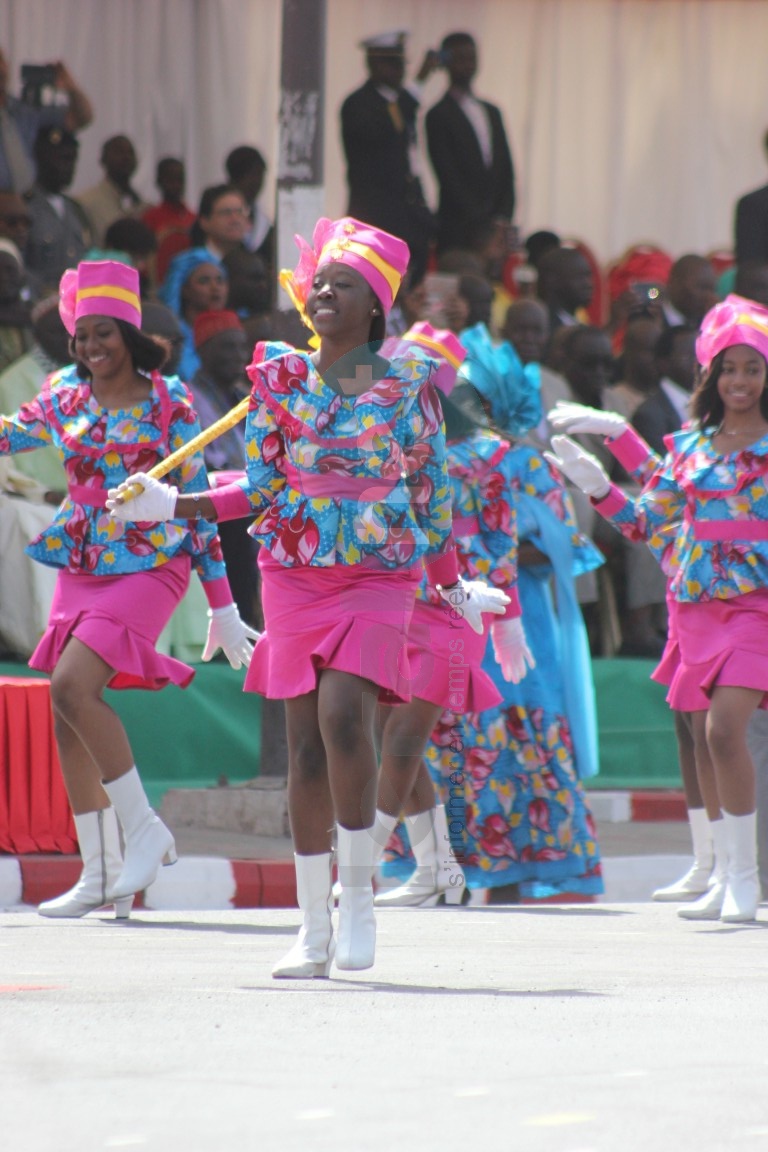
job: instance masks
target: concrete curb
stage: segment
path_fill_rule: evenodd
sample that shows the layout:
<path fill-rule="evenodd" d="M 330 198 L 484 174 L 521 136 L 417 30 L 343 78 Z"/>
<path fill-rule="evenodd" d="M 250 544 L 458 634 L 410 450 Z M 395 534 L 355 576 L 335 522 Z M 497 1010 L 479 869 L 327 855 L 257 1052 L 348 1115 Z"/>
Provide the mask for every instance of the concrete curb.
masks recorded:
<path fill-rule="evenodd" d="M 680 791 L 649 791 L 645 790 L 627 791 L 593 791 L 588 789 L 585 795 L 595 820 L 607 823 L 687 821 L 687 809 L 684 793 Z"/>

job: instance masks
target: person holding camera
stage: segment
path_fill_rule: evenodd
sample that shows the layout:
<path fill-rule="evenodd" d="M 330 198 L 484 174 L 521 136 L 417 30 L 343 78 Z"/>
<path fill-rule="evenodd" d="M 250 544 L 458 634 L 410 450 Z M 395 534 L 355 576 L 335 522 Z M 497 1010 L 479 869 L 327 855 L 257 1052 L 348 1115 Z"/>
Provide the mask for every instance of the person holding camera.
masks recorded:
<path fill-rule="evenodd" d="M 40 66 L 27 65 L 22 67 L 24 90 L 22 99 L 8 93 L 10 67 L 4 53 L 0 47 L 0 189 L 23 193 L 32 185 L 35 175 L 33 156 L 34 143 L 40 128 L 47 125 L 55 125 L 72 132 L 88 127 L 94 117 L 90 100 L 79 87 L 63 62 L 59 61 Z M 44 104 L 41 97 L 46 88 L 66 93 L 67 103 Z"/>

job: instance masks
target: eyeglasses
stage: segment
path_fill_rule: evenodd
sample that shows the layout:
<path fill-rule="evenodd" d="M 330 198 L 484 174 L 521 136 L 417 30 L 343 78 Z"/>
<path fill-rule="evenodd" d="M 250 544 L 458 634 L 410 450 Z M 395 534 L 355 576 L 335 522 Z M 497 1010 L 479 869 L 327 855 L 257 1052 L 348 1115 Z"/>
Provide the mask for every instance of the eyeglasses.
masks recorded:
<path fill-rule="evenodd" d="M 210 215 L 231 216 L 237 216 L 244 217 L 248 215 L 247 210 L 243 207 L 216 207 Z"/>

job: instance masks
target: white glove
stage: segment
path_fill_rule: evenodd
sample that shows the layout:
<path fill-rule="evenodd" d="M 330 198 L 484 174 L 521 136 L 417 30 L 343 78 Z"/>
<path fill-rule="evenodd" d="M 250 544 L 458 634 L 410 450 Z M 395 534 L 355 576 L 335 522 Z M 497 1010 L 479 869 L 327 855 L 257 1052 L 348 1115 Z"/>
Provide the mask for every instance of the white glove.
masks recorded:
<path fill-rule="evenodd" d="M 219 649 L 223 650 L 233 670 L 244 666 L 249 667 L 254 646 L 249 643 L 249 639 L 256 640 L 260 639 L 260 633 L 252 629 L 241 620 L 236 605 L 232 603 L 223 607 L 208 610 L 209 623 L 206 644 L 202 656 L 204 662 L 210 661 Z"/>
<path fill-rule="evenodd" d="M 565 401 L 558 401 L 546 418 L 559 431 L 564 431 L 570 434 L 589 433 L 615 438 L 627 430 L 628 422 L 616 412 L 602 411 L 576 403 Z"/>
<path fill-rule="evenodd" d="M 505 593 L 480 581 L 466 581 L 460 578 L 457 584 L 448 588 L 437 586 L 440 595 L 454 610 L 458 616 L 462 617 L 477 634 L 482 634 L 484 630 L 482 613 L 491 613 L 495 615 L 503 615 L 510 599 Z"/>
<path fill-rule="evenodd" d="M 566 436 L 554 436 L 551 441 L 553 452 L 544 452 L 545 458 L 577 487 L 590 496 L 599 499 L 607 495 L 610 489 L 610 480 L 600 462 L 591 454 Z"/>
<path fill-rule="evenodd" d="M 164 484 L 140 471 L 124 481 L 116 488 L 109 489 L 106 507 L 112 516 L 124 522 L 160 522 L 173 519 L 179 490 L 174 486 Z M 122 496 L 134 485 L 140 486 L 142 490 L 139 495 L 123 502 Z"/>
<path fill-rule="evenodd" d="M 528 646 L 521 617 L 493 621 L 491 628 L 491 638 L 494 655 L 501 668 L 504 679 L 517 684 L 526 674 L 528 669 L 536 668 L 535 660 Z"/>

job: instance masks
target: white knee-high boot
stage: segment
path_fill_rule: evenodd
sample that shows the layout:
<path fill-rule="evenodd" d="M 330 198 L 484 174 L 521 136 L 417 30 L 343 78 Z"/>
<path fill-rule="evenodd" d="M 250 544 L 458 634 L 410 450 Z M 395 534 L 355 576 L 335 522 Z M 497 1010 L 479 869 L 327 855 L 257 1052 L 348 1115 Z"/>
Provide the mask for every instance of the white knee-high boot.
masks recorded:
<path fill-rule="evenodd" d="M 104 783 L 104 787 L 116 812 L 123 831 L 124 845 L 124 859 L 122 871 L 111 892 L 111 896 L 116 899 L 145 890 L 155 879 L 161 863 L 174 864 L 177 858 L 173 835 L 150 807 L 137 770 L 134 766 L 129 772 L 113 781 Z"/>
<path fill-rule="evenodd" d="M 336 965 L 341 970 L 358 970 L 370 968 L 375 959 L 376 926 L 373 903 L 372 877 L 378 846 L 371 827 L 354 831 L 337 824 L 337 850 L 338 872 L 342 890 L 339 902 L 339 923 Z"/>
<path fill-rule="evenodd" d="M 694 864 L 685 875 L 670 885 L 654 890 L 652 897 L 654 901 L 679 901 L 696 898 L 706 892 L 710 884 L 714 862 L 714 848 L 711 825 L 705 808 L 688 809 L 688 817 L 691 833 L 694 858 Z"/>
<path fill-rule="evenodd" d="M 289 952 L 272 968 L 272 976 L 276 978 L 308 978 L 328 976 L 333 956 L 333 947 L 331 875 L 332 853 L 312 855 L 294 855 L 297 884 L 297 895 L 299 907 L 304 915 L 297 941 Z"/>
<path fill-rule="evenodd" d="M 434 906 L 446 892 L 463 891 L 464 881 L 463 871 L 457 862 L 450 843 L 445 809 L 443 805 L 436 805 L 433 809 L 405 818 L 411 844 L 417 867 L 407 882 L 399 887 L 378 894 L 375 901 L 376 906 L 390 907 L 401 906 Z"/>
<path fill-rule="evenodd" d="M 720 918 L 725 892 L 728 861 L 728 846 L 724 818 L 711 823 L 714 851 L 714 865 L 711 884 L 705 893 L 697 900 L 678 909 L 678 916 L 685 919 L 698 920 L 716 920 Z"/>
<path fill-rule="evenodd" d="M 116 919 L 128 919 L 133 902 L 133 895 L 114 900 L 110 898 L 110 892 L 120 873 L 123 864 L 117 818 L 113 808 L 109 808 L 73 816 L 83 864 L 81 876 L 73 888 L 57 898 L 41 903 L 37 910 L 42 916 L 53 918 L 79 918 L 96 909 L 114 902 Z"/>
<path fill-rule="evenodd" d="M 389 839 L 399 820 L 399 816 L 394 816 L 377 809 L 373 825 L 370 831 L 375 842 L 373 864 L 373 872 L 375 873 Z M 341 895 L 342 889 L 341 882 L 338 878 L 333 887 L 334 900 L 338 901 Z"/>
<path fill-rule="evenodd" d="M 726 832 L 728 853 L 727 881 L 720 920 L 727 923 L 736 923 L 754 921 L 760 900 L 760 888 L 757 863 L 756 812 L 737 817 L 724 811 L 723 816 Z"/>

